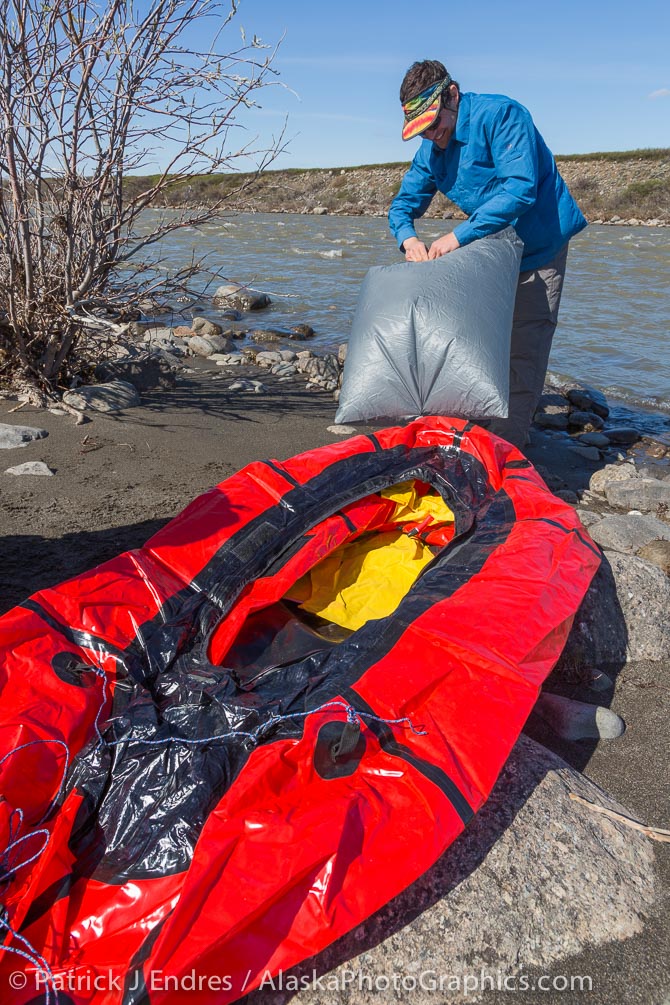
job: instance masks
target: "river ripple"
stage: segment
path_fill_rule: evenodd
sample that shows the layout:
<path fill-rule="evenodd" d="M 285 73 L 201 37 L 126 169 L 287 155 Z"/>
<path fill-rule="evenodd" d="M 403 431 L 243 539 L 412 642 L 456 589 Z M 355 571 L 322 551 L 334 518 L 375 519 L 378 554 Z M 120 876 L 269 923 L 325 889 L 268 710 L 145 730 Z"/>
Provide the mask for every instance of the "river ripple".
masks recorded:
<path fill-rule="evenodd" d="M 659 414 L 652 427 L 670 428 L 670 363 L 668 340 L 670 332 L 670 229 L 592 226 L 572 240 L 558 326 L 550 361 L 550 371 L 592 384 L 630 408 Z M 271 293 L 273 306 L 256 317 L 258 327 L 286 326 L 300 322 L 310 323 L 318 334 L 309 346 L 330 349 L 348 338 L 361 280 L 370 266 L 392 264 L 402 260 L 382 218 L 284 214 L 239 214 L 217 223 L 177 231 L 162 250 L 169 264 L 182 265 L 195 251 L 198 256 L 207 255 L 211 267 L 227 277 Z M 428 243 L 451 225 L 431 220 L 419 224 L 419 233 Z M 216 317 L 216 310 L 207 309 L 208 316 Z"/>

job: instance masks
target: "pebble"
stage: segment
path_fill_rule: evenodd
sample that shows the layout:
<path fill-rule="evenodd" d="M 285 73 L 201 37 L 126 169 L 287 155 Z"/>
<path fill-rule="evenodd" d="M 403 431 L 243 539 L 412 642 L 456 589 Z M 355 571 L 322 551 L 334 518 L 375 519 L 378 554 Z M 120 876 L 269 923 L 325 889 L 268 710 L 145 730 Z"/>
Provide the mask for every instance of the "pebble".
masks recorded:
<path fill-rule="evenodd" d="M 241 391 L 257 393 L 264 393 L 267 389 L 260 380 L 240 379 L 232 383 L 228 389 L 231 391 Z"/>
<path fill-rule="evenodd" d="M 216 362 L 218 366 L 228 365 L 232 365 L 234 366 L 243 364 L 247 361 L 244 355 L 240 353 L 230 353 L 228 354 L 218 354 Z"/>
<path fill-rule="evenodd" d="M 5 469 L 5 474 L 17 476 L 27 475 L 40 476 L 54 476 L 54 471 L 47 466 L 44 462 L 38 461 L 30 461 Z"/>
<path fill-rule="evenodd" d="M 334 424 L 327 427 L 327 432 L 340 436 L 350 436 L 357 433 L 357 429 L 350 425 L 338 424 Z"/>

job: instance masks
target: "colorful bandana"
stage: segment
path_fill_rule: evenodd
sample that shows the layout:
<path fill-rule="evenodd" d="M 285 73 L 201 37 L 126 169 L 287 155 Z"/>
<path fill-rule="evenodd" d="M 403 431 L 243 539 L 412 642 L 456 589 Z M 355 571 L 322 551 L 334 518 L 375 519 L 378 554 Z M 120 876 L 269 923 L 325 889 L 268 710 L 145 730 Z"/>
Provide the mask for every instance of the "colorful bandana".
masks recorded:
<path fill-rule="evenodd" d="M 409 140 L 422 133 L 432 125 L 440 110 L 442 92 L 453 82 L 448 73 L 445 78 L 426 89 L 403 105 L 405 120 L 402 132 L 402 140 Z"/>

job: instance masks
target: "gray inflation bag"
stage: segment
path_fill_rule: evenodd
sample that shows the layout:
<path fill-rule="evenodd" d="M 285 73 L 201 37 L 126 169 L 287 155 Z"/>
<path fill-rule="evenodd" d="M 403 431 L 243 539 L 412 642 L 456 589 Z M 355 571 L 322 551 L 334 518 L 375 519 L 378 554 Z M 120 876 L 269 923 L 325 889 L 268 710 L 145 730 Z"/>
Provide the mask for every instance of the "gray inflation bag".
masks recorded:
<path fill-rule="evenodd" d="M 433 261 L 370 268 L 362 284 L 348 347 L 336 421 L 342 423 L 377 418 L 438 414 L 463 418 L 507 417 L 508 412 L 511 327 L 523 245 L 511 227 L 498 234 L 474 242 Z"/>

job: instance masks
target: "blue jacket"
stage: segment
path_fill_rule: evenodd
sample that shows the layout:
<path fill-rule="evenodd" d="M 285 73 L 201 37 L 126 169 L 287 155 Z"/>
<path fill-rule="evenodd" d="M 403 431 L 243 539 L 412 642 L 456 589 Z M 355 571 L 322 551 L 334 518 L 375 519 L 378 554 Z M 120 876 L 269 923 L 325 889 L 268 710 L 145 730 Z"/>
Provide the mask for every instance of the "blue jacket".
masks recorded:
<path fill-rule="evenodd" d="M 389 216 L 390 227 L 400 247 L 407 238 L 415 236 L 414 221 L 424 214 L 437 190 L 442 192 L 469 216 L 455 228 L 454 233 L 460 244 L 464 245 L 512 225 L 524 243 L 524 253 L 521 263 L 521 271 L 539 268 L 547 264 L 570 238 L 585 227 L 587 223 L 557 169 L 553 156 L 535 126 L 529 112 L 520 104 L 505 96 L 463 93 L 460 98 L 456 127 L 445 150 L 424 139 L 391 205 Z"/>

